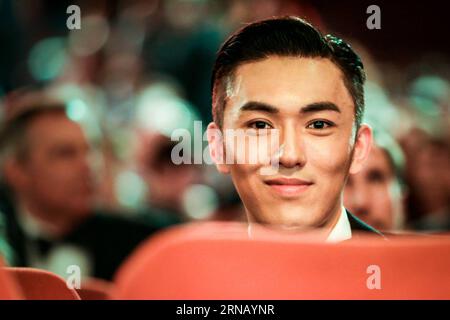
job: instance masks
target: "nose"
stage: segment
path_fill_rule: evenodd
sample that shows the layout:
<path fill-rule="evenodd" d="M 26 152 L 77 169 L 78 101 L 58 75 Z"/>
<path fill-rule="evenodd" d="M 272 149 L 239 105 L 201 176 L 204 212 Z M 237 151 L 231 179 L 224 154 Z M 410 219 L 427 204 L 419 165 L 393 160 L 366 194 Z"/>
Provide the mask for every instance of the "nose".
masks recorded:
<path fill-rule="evenodd" d="M 297 166 L 301 167 L 304 166 L 306 160 L 304 151 L 303 144 L 300 134 L 298 134 L 294 126 L 289 126 L 284 129 L 282 133 L 281 140 L 282 143 L 280 147 L 279 154 L 279 164 L 284 167 L 288 168 L 292 168 Z"/>
<path fill-rule="evenodd" d="M 92 152 L 81 152 L 79 158 L 79 165 L 81 172 L 84 176 L 88 176 L 92 175 L 93 168 L 94 164 L 94 158 Z"/>

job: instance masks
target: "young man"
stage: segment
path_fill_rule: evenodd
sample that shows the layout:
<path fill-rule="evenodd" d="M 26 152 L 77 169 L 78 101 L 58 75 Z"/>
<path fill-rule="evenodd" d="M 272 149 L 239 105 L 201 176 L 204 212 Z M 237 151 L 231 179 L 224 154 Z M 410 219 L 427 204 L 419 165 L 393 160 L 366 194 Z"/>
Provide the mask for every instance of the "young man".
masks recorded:
<path fill-rule="evenodd" d="M 361 123 L 364 106 L 364 96 L 363 87 L 365 76 L 362 63 L 356 53 L 342 40 L 332 36 L 324 36 L 311 25 L 300 18 L 292 17 L 270 19 L 250 24 L 233 34 L 220 48 L 213 71 L 212 79 L 213 121 L 208 127 L 208 138 L 211 156 L 220 172 L 230 175 L 245 207 L 249 223 L 257 223 L 277 228 L 292 230 L 319 229 L 327 241 L 340 241 L 352 238 L 352 230 L 361 230 L 381 234 L 345 210 L 343 206 L 343 189 L 348 176 L 360 171 L 369 153 L 372 135 L 369 127 Z M 277 144 L 244 143 L 235 144 L 226 132 L 245 131 L 244 142 L 254 134 L 260 141 L 269 136 L 276 136 Z M 251 154 L 256 153 L 261 161 L 235 161 L 239 153 Z"/>

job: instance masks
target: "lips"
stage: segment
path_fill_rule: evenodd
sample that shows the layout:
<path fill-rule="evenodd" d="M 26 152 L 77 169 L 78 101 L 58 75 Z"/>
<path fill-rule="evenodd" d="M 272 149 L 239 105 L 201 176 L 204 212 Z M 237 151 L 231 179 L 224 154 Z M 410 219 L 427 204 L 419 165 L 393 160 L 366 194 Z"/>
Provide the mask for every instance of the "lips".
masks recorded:
<path fill-rule="evenodd" d="M 280 195 L 288 197 L 297 196 L 303 193 L 308 190 L 313 183 L 312 182 L 295 178 L 285 178 L 281 177 L 281 178 L 270 179 L 263 182 L 267 185 L 275 192 Z"/>

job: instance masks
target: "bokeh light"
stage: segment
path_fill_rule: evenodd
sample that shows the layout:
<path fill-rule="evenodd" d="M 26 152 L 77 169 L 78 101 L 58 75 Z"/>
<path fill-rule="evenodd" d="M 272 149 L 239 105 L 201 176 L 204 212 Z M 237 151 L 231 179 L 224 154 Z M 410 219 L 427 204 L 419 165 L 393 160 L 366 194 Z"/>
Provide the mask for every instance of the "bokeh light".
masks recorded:
<path fill-rule="evenodd" d="M 65 47 L 66 42 L 64 38 L 56 37 L 47 38 L 37 43 L 31 50 L 28 61 L 30 72 L 35 79 L 39 81 L 48 81 L 57 77 L 62 71 L 67 59 L 67 55 Z"/>

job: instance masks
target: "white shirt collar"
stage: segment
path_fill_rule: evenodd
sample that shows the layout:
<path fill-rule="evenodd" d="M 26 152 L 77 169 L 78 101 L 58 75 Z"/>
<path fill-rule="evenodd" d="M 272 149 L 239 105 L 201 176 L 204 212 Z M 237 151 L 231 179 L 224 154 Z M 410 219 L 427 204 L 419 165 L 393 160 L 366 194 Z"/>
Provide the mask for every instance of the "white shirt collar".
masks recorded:
<path fill-rule="evenodd" d="M 327 237 L 326 242 L 334 243 L 346 240 L 352 238 L 352 232 L 346 209 L 342 206 L 341 212 L 339 218 L 337 222 Z M 252 223 L 248 223 L 247 233 L 249 238 L 253 237 Z"/>
<path fill-rule="evenodd" d="M 342 207 L 341 211 L 340 216 L 336 224 L 333 228 L 329 234 L 327 239 L 326 242 L 338 242 L 350 239 L 352 237 L 352 233 L 350 224 L 346 211 L 344 207 Z"/>
<path fill-rule="evenodd" d="M 19 205 L 19 209 L 17 212 L 17 219 L 25 234 L 33 239 L 40 238 L 48 240 L 52 240 L 53 238 L 50 231 L 51 227 L 41 220 L 31 214 L 23 205 Z"/>

